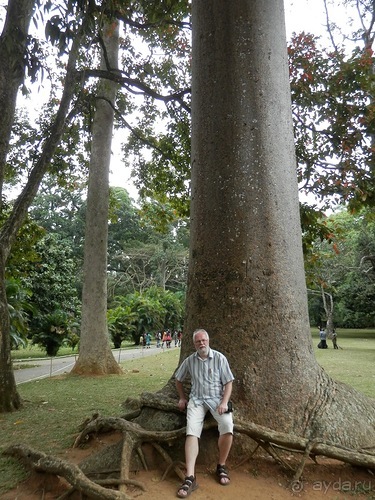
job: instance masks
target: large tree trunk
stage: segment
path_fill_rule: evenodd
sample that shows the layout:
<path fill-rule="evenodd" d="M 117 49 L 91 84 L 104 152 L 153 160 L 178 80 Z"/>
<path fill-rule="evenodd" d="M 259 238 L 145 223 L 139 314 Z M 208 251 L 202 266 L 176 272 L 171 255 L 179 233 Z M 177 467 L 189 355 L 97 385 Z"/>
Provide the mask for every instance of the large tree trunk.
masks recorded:
<path fill-rule="evenodd" d="M 114 114 L 114 103 L 117 85 L 109 80 L 104 80 L 99 84 L 97 104 L 93 125 L 87 205 L 85 243 L 84 252 L 84 278 L 82 302 L 82 319 L 79 357 L 72 371 L 76 374 L 98 374 L 121 373 L 121 369 L 115 360 L 110 347 L 107 323 L 107 253 L 108 231 L 109 193 L 109 174 Z M 106 53 L 102 53 L 101 69 L 112 70 L 117 68 L 119 40 L 118 22 L 114 21 L 104 25 L 103 41 Z"/>
<path fill-rule="evenodd" d="M 194 0 L 193 6 L 192 165 L 191 247 L 183 357 L 191 351 L 190 334 L 197 327 L 205 327 L 211 335 L 211 345 L 227 355 L 236 376 L 233 395 L 239 417 L 282 431 L 308 437 L 319 437 L 353 447 L 375 442 L 375 402 L 341 384 L 332 381 L 318 365 L 314 356 L 309 324 L 300 227 L 283 4 L 282 0 L 265 1 L 261 0 Z"/>
<path fill-rule="evenodd" d="M 191 335 L 198 326 L 208 330 L 212 347 L 222 351 L 228 358 L 235 375 L 233 395 L 237 419 L 249 420 L 276 430 L 314 439 L 320 439 L 355 448 L 373 445 L 375 440 L 375 402 L 345 385 L 332 380 L 317 363 L 314 354 L 309 323 L 300 226 L 283 4 L 282 0 L 193 0 L 192 165 L 191 235 L 186 317 L 181 360 L 193 351 Z M 162 394 L 177 397 L 171 379 Z M 149 415 L 145 410 L 143 424 Z"/>

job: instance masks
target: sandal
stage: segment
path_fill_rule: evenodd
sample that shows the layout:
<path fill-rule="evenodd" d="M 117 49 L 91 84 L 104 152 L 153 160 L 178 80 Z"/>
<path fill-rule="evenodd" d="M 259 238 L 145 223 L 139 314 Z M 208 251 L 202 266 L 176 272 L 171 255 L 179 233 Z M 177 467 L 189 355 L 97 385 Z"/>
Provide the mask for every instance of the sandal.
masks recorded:
<path fill-rule="evenodd" d="M 189 476 L 191 477 L 185 477 L 185 479 L 183 483 L 180 487 L 177 492 L 177 497 L 181 498 L 185 498 L 189 496 L 192 492 L 198 488 L 198 485 L 194 476 Z M 183 490 L 184 494 L 179 493 Z"/>
<path fill-rule="evenodd" d="M 228 471 L 224 465 L 217 464 L 216 474 L 219 484 L 225 486 L 230 484 L 230 478 L 228 474 Z M 226 479 L 226 481 L 222 482 L 224 481 L 221 480 Z"/>

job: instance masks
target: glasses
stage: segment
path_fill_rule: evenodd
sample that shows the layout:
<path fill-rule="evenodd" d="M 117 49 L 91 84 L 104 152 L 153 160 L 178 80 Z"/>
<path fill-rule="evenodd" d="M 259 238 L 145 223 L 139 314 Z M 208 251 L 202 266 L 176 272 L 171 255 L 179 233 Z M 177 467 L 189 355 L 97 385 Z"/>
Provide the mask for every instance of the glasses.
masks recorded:
<path fill-rule="evenodd" d="M 195 343 L 196 344 L 204 343 L 208 342 L 208 339 L 202 339 L 200 340 L 196 340 Z"/>

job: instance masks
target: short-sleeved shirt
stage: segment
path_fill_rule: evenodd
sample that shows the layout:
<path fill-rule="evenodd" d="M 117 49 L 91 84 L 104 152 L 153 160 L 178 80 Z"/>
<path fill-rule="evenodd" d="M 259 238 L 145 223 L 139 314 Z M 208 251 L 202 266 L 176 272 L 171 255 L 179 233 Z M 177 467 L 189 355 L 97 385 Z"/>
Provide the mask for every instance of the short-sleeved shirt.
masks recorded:
<path fill-rule="evenodd" d="M 228 383 L 235 380 L 226 357 L 221 353 L 210 348 L 207 359 L 203 359 L 195 352 L 185 359 L 175 373 L 175 378 L 182 383 L 189 374 L 191 378 L 191 388 L 190 397 L 196 405 L 206 403 L 209 407 L 216 408 L 220 403 L 222 399 L 224 391 L 224 386 Z"/>

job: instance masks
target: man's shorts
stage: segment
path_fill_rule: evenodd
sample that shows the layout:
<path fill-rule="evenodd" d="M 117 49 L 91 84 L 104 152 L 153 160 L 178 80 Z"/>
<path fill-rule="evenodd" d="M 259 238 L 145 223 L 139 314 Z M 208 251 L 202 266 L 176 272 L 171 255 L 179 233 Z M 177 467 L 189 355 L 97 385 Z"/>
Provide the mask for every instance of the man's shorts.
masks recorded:
<path fill-rule="evenodd" d="M 186 435 L 191 435 L 200 438 L 202 431 L 206 413 L 209 411 L 218 423 L 218 430 L 220 435 L 229 433 L 233 434 L 233 413 L 223 413 L 221 416 L 217 411 L 210 408 L 204 404 L 197 405 L 191 400 L 190 400 L 187 407 L 187 420 Z"/>

